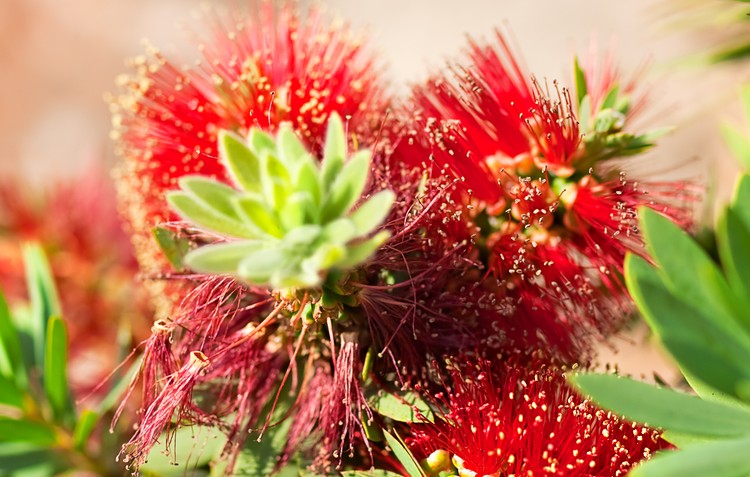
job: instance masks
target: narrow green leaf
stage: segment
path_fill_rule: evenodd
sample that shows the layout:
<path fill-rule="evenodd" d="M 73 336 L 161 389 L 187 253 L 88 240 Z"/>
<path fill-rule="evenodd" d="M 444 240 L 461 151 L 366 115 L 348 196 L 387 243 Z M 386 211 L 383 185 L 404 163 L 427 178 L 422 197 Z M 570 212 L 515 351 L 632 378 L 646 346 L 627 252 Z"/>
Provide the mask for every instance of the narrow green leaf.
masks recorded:
<path fill-rule="evenodd" d="M 747 137 L 732 126 L 728 125 L 722 125 L 721 131 L 724 141 L 729 148 L 733 155 L 738 161 L 741 166 L 746 170 L 750 170 L 750 141 Z"/>
<path fill-rule="evenodd" d="M 86 445 L 91 434 L 99 418 L 99 414 L 91 410 L 84 410 L 81 414 L 76 424 L 73 435 L 74 443 L 75 448 L 80 451 L 85 451 Z"/>
<path fill-rule="evenodd" d="M 662 451 L 650 460 L 638 466 L 627 475 L 633 477 L 672 477 L 676 476 L 685 477 L 744 477 L 750 473 L 750 460 L 748 456 L 748 448 L 750 448 L 750 436 L 742 439 L 708 442 L 695 444 L 681 451 Z"/>
<path fill-rule="evenodd" d="M 23 400 L 24 394 L 17 386 L 16 382 L 10 378 L 0 375 L 0 405 L 14 407 L 19 409 L 23 408 Z"/>
<path fill-rule="evenodd" d="M 57 442 L 57 437 L 54 429 L 45 424 L 21 419 L 8 419 L 0 418 L 0 443 L 13 442 L 20 442 L 45 446 L 54 446 Z"/>
<path fill-rule="evenodd" d="M 209 207 L 225 215 L 234 219 L 238 219 L 236 211 L 233 206 L 232 199 L 238 195 L 238 191 L 227 185 L 211 179 L 201 176 L 186 176 L 179 179 L 179 186 L 186 192 Z"/>
<path fill-rule="evenodd" d="M 184 267 L 184 258 L 190 249 L 191 245 L 189 240 L 178 236 L 174 231 L 163 227 L 157 226 L 152 231 L 154 237 L 162 252 L 175 270 L 182 270 Z"/>
<path fill-rule="evenodd" d="M 284 235 L 278 219 L 274 213 L 262 199 L 261 196 L 247 194 L 236 198 L 234 200 L 235 207 L 244 219 L 249 222 L 260 231 L 273 237 L 280 238 Z"/>
<path fill-rule="evenodd" d="M 577 55 L 574 58 L 574 67 L 575 83 L 577 98 L 577 104 L 580 106 L 582 104 L 583 98 L 588 95 L 586 75 L 582 68 L 580 66 Z M 579 111 L 581 109 L 579 106 Z"/>
<path fill-rule="evenodd" d="M 737 183 L 732 200 L 732 207 L 734 211 L 743 223 L 746 229 L 750 230 L 750 207 L 746 204 L 750 204 L 750 175 L 746 174 L 742 174 Z"/>
<path fill-rule="evenodd" d="M 336 178 L 329 191 L 323 205 L 322 219 L 324 223 L 339 217 L 347 212 L 359 199 L 363 191 L 367 181 L 370 168 L 371 151 L 367 150 L 361 150 L 346 162 L 340 173 Z"/>
<path fill-rule="evenodd" d="M 75 413 L 68 384 L 67 371 L 67 332 L 65 322 L 58 317 L 54 316 L 49 319 L 47 327 L 46 348 L 44 359 L 44 388 L 46 396 L 56 418 L 59 422 L 70 423 L 75 421 Z"/>
<path fill-rule="evenodd" d="M 666 286 L 661 275 L 643 259 L 634 255 L 627 255 L 625 262 L 625 276 L 628 290 L 647 322 L 686 371 L 701 380 L 731 395 L 737 395 L 739 380 L 749 373 L 743 372 L 735 376 L 731 370 L 743 370 L 750 357 L 750 339 L 737 327 L 728 329 L 712 317 L 708 318 L 692 306 L 679 299 Z M 702 354 L 691 355 L 696 349 L 705 350 L 705 362 L 701 362 Z M 719 369 L 714 370 L 706 366 L 710 362 Z M 720 364 L 712 362 L 720 359 Z"/>
<path fill-rule="evenodd" d="M 693 307 L 703 315 L 712 317 L 728 330 L 740 330 L 736 318 L 744 317 L 745 321 L 744 325 L 750 328 L 750 315 L 743 312 L 738 315 L 733 302 L 732 293 L 726 280 L 714 262 L 697 243 L 675 224 L 667 218 L 648 208 L 643 207 L 639 209 L 640 221 L 647 247 L 651 255 L 660 266 L 670 290 L 683 301 Z"/>
<path fill-rule="evenodd" d="M 301 166 L 308 155 L 308 152 L 289 123 L 283 123 L 279 128 L 277 135 L 278 149 L 280 158 L 287 166 L 290 171 L 295 171 Z"/>
<path fill-rule="evenodd" d="M 370 470 L 363 471 L 361 470 L 344 471 L 340 473 L 344 477 L 401 477 L 401 475 L 390 471 L 379 469 L 372 469 Z"/>
<path fill-rule="evenodd" d="M 425 474 L 419 463 L 413 455 L 403 443 L 398 433 L 394 430 L 395 436 L 385 430 L 383 432 L 388 445 L 391 449 L 398 460 L 404 467 L 407 473 L 411 477 L 425 477 Z"/>
<path fill-rule="evenodd" d="M 222 130 L 219 134 L 218 141 L 221 161 L 230 173 L 236 184 L 247 191 L 259 193 L 262 193 L 261 170 L 261 163 L 259 158 L 252 152 L 241 138 L 230 132 Z"/>
<path fill-rule="evenodd" d="M 579 101 L 578 114 L 578 119 L 580 131 L 584 133 L 588 133 L 591 129 L 592 124 L 591 123 L 591 103 L 590 96 L 586 95 Z M 588 136 L 584 136 L 584 141 L 586 140 Z"/>
<path fill-rule="evenodd" d="M 4 476 L 20 477 L 25 475 L 29 472 L 40 477 L 47 477 L 51 475 L 55 475 L 62 469 L 61 460 L 57 454 L 49 448 L 39 445 L 20 442 L 3 442 L 0 446 L 0 475 Z"/>
<path fill-rule="evenodd" d="M 322 195 L 321 186 L 317 168 L 313 161 L 313 159 L 308 157 L 300 167 L 296 180 L 295 187 L 296 190 L 302 192 L 307 192 L 310 196 L 316 209 L 321 205 Z M 319 220 L 318 216 L 315 220 Z"/>
<path fill-rule="evenodd" d="M 18 334 L 10 314 L 10 309 L 1 291 L 0 294 L 0 375 L 15 381 L 21 389 L 25 389 L 27 382 L 26 373 Z"/>
<path fill-rule="evenodd" d="M 395 193 L 389 190 L 384 190 L 375 194 L 362 204 L 352 213 L 351 218 L 356 227 L 358 235 L 363 236 L 367 235 L 380 226 L 387 217 L 395 200 Z"/>
<path fill-rule="evenodd" d="M 603 101 L 601 108 L 602 110 L 607 109 L 613 109 L 617 101 L 618 96 L 619 92 L 619 87 L 614 85 L 608 92 L 606 96 Z"/>
<path fill-rule="evenodd" d="M 97 410 L 98 415 L 102 415 L 110 411 L 120 404 L 122 397 L 131 381 L 137 374 L 143 364 L 143 358 L 139 357 L 132 363 L 128 369 L 116 383 L 112 387 L 110 390 L 99 403 Z"/>
<path fill-rule="evenodd" d="M 260 251 L 265 247 L 264 243 L 260 241 L 243 240 L 209 245 L 198 248 L 190 252 L 185 258 L 185 262 L 187 266 L 194 270 L 205 273 L 222 274 L 234 274 L 238 272 L 240 263 L 249 255 Z"/>
<path fill-rule="evenodd" d="M 196 199 L 191 195 L 183 192 L 175 191 L 167 194 L 167 199 L 171 207 L 180 215 L 185 219 L 209 230 L 215 232 L 233 237 L 246 238 L 254 238 L 258 236 L 258 231 L 244 223 L 234 218 L 221 213 L 217 210 L 210 208 L 204 203 Z"/>
<path fill-rule="evenodd" d="M 206 465 L 213 460 L 218 458 L 226 442 L 226 436 L 216 428 L 196 426 L 185 426 L 176 430 L 173 441 L 174 445 L 170 445 L 168 456 L 163 446 L 155 446 L 149 454 L 146 463 L 141 467 L 141 471 L 161 476 L 167 475 L 174 476 L 195 475 L 194 470 Z"/>
<path fill-rule="evenodd" d="M 34 349 L 34 364 L 41 366 L 44 361 L 46 330 L 48 320 L 52 315 L 61 316 L 61 308 L 52 273 L 43 250 L 39 244 L 24 244 L 23 252 L 26 276 L 32 311 L 31 321 L 28 325 Z"/>
<path fill-rule="evenodd" d="M 386 231 L 381 231 L 368 240 L 347 247 L 347 255 L 335 264 L 336 268 L 343 269 L 349 269 L 369 259 L 390 236 L 390 232 Z"/>
<path fill-rule="evenodd" d="M 412 392 L 407 392 L 389 393 L 381 391 L 369 400 L 372 409 L 381 415 L 392 419 L 399 422 L 413 423 L 416 422 L 434 422 L 434 415 L 432 410 L 429 405 L 416 394 Z"/>
<path fill-rule="evenodd" d="M 675 432 L 699 436 L 717 436 L 732 437 L 750 435 L 750 411 L 717 403 L 704 401 L 699 398 L 664 388 L 659 388 L 627 378 L 605 374 L 576 374 L 568 378 L 583 394 L 589 395 L 598 404 L 627 418 L 641 423 Z"/>
<path fill-rule="evenodd" d="M 744 225 L 740 217 L 734 212 L 733 208 L 727 208 L 719 219 L 717 226 L 717 242 L 722 264 L 729 282 L 737 297 L 747 301 L 750 296 L 750 231 Z"/>
<path fill-rule="evenodd" d="M 237 458 L 237 462 L 232 475 L 252 477 L 261 476 L 267 476 L 272 474 L 278 463 L 278 458 L 286 446 L 288 433 L 292 422 L 292 419 L 285 419 L 279 424 L 273 427 L 268 428 L 260 441 L 252 438 L 248 439 L 242 451 Z"/>
<path fill-rule="evenodd" d="M 745 84 L 741 88 L 740 92 L 741 96 L 746 119 L 750 119 L 750 85 Z"/>
<path fill-rule="evenodd" d="M 325 192 L 330 188 L 343 166 L 346 158 L 347 144 L 344 127 L 340 116 L 334 112 L 329 117 L 323 158 L 321 164 L 320 181 L 321 179 L 321 186 Z"/>

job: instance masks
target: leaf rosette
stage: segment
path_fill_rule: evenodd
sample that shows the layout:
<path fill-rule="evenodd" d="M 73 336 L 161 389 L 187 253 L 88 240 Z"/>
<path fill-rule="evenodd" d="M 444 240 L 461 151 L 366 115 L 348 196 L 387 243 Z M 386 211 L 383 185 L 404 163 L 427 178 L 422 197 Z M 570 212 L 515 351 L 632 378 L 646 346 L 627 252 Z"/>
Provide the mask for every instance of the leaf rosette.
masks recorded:
<path fill-rule="evenodd" d="M 383 190 L 362 201 L 369 174 L 372 151 L 361 149 L 347 159 L 347 143 L 342 119 L 334 113 L 329 120 L 322 161 L 318 161 L 304 146 L 289 124 L 281 124 L 276 138 L 256 128 L 251 129 L 246 139 L 225 130 L 219 134 L 219 158 L 227 169 L 237 188 L 203 176 L 186 176 L 179 181 L 181 190 L 169 193 L 168 200 L 172 208 L 185 219 L 204 229 L 223 236 L 227 240 L 197 248 L 187 253 L 183 263 L 194 270 L 205 273 L 233 275 L 248 283 L 277 289 L 312 288 L 322 285 L 329 271 L 346 271 L 366 261 L 391 235 L 386 230 L 376 231 L 386 218 L 395 199 L 395 194 L 389 190 Z"/>

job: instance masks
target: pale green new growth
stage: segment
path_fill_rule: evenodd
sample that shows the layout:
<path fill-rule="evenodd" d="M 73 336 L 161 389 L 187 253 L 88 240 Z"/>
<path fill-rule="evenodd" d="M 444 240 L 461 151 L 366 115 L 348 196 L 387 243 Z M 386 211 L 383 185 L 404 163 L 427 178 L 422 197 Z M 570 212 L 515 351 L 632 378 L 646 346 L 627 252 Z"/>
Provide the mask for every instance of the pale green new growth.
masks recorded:
<path fill-rule="evenodd" d="M 322 283 L 328 270 L 345 270 L 356 266 L 368 259 L 390 235 L 386 230 L 369 237 L 387 217 L 395 197 L 393 191 L 385 190 L 375 194 L 353 211 L 365 188 L 370 167 L 371 151 L 360 150 L 347 160 L 344 125 L 335 113 L 329 120 L 323 158 L 320 163 L 309 153 L 288 124 L 283 124 L 275 138 L 257 129 L 252 129 L 245 140 L 230 132 L 221 132 L 219 138 L 220 158 L 239 190 L 205 177 L 192 176 L 179 180 L 180 190 L 168 194 L 168 202 L 182 217 L 200 227 L 226 237 L 229 241 L 201 247 L 188 253 L 185 258 L 185 265 L 199 272 L 233 275 L 249 283 L 280 289 L 316 287 Z"/>

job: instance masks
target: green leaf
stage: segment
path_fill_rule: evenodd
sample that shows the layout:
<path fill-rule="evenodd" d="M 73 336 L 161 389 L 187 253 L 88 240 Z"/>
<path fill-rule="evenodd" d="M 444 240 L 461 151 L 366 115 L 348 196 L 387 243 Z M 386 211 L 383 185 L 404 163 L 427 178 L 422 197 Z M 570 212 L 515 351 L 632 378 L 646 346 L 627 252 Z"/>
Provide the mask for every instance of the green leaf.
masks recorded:
<path fill-rule="evenodd" d="M 323 207 L 322 218 L 324 223 L 339 217 L 347 212 L 359 199 L 365 187 L 369 173 L 371 153 L 369 150 L 361 150 L 346 162 L 341 172 L 336 178 L 329 191 L 329 194 L 324 201 Z"/>
<path fill-rule="evenodd" d="M 19 409 L 23 409 L 23 400 L 24 394 L 17 386 L 16 382 L 10 378 L 0 375 L 0 405 L 14 407 Z"/>
<path fill-rule="evenodd" d="M 725 142 L 734 156 L 745 170 L 750 170 L 750 140 L 743 134 L 730 125 L 722 125 L 721 130 L 722 135 Z"/>
<path fill-rule="evenodd" d="M 247 194 L 234 199 L 235 207 L 246 221 L 252 223 L 254 227 L 260 231 L 273 237 L 280 238 L 284 235 L 280 226 L 279 221 L 274 213 L 262 199 L 261 196 Z"/>
<path fill-rule="evenodd" d="M 737 394 L 737 386 L 742 376 L 750 377 L 750 373 L 742 372 L 736 376 L 733 371 L 743 370 L 750 357 L 750 340 L 738 329 L 728 330 L 713 318 L 708 318 L 690 305 L 679 299 L 667 288 L 661 275 L 643 259 L 634 255 L 627 255 L 625 262 L 625 276 L 628 290 L 647 322 L 686 372 L 726 393 L 733 395 Z M 695 350 L 702 350 L 696 356 Z"/>
<path fill-rule="evenodd" d="M 382 224 L 384 220 L 388 217 L 395 199 L 395 193 L 389 190 L 384 190 L 374 195 L 362 204 L 352 213 L 351 218 L 357 230 L 358 235 L 363 236 L 369 234 Z"/>
<path fill-rule="evenodd" d="M 205 466 L 214 459 L 218 458 L 226 442 L 226 436 L 216 428 L 196 426 L 184 426 L 175 431 L 173 445 L 169 445 L 169 455 L 166 454 L 163 446 L 155 446 L 148 455 L 147 462 L 139 469 L 146 473 L 175 476 L 194 475 L 193 470 Z"/>
<path fill-rule="evenodd" d="M 744 225 L 741 219 L 732 208 L 726 208 L 717 225 L 717 242 L 722 264 L 730 285 L 737 296 L 746 301 L 750 296 L 750 232 Z"/>
<path fill-rule="evenodd" d="M 740 92 L 744 111 L 746 119 L 750 119 L 750 85 L 742 85 Z"/>
<path fill-rule="evenodd" d="M 613 109 L 616 103 L 619 92 L 619 87 L 615 86 L 608 91 L 606 96 L 603 101 L 601 108 L 602 110 L 607 109 Z"/>
<path fill-rule="evenodd" d="M 259 158 L 250 150 L 242 139 L 231 132 L 225 131 L 220 131 L 218 139 L 220 160 L 222 161 L 236 183 L 245 190 L 251 192 L 262 193 L 261 168 L 261 163 Z"/>
<path fill-rule="evenodd" d="M 36 471 L 36 475 L 47 477 L 51 475 L 56 475 L 62 468 L 59 456 L 48 448 L 33 444 L 23 443 L 4 443 L 0 444 L 0 475 L 5 476 L 19 477 L 23 475 L 27 475 L 26 471 Z"/>
<path fill-rule="evenodd" d="M 309 155 L 307 150 L 298 137 L 289 123 L 283 123 L 279 128 L 277 139 L 280 158 L 287 166 L 290 171 L 296 171 L 305 161 Z"/>
<path fill-rule="evenodd" d="M 684 447 L 717 439 L 712 437 L 709 438 L 687 434 L 683 434 L 670 431 L 663 431 L 661 435 L 662 438 L 671 444 L 681 449 Z"/>
<path fill-rule="evenodd" d="M 345 471 L 341 472 L 342 477 L 401 477 L 401 474 L 395 473 L 390 471 L 379 469 L 364 470 L 357 470 Z"/>
<path fill-rule="evenodd" d="M 579 106 L 579 111 L 584 97 L 588 95 L 586 75 L 582 68 L 580 66 L 577 55 L 574 59 L 574 66 L 575 84 L 577 96 L 577 103 Z"/>
<path fill-rule="evenodd" d="M 580 129 L 584 134 L 589 132 L 591 129 L 591 105 L 590 96 L 586 95 L 579 101 L 578 114 L 578 120 Z M 587 136 L 584 136 L 584 142 L 587 138 Z"/>
<path fill-rule="evenodd" d="M 257 128 L 251 128 L 248 134 L 248 142 L 251 149 L 258 157 L 263 157 L 264 153 L 267 154 L 276 152 L 276 143 L 273 137 L 256 127 Z"/>
<path fill-rule="evenodd" d="M 381 231 L 370 239 L 347 247 L 347 256 L 335 264 L 336 268 L 345 270 L 353 267 L 369 259 L 390 236 L 390 232 L 386 231 Z"/>
<path fill-rule="evenodd" d="M 239 264 L 237 271 L 238 276 L 244 280 L 260 285 L 269 284 L 276 288 L 275 283 L 270 283 L 272 275 L 276 272 L 283 271 L 292 258 L 283 250 L 279 248 L 272 248 L 270 249 L 257 250 L 246 255 Z"/>
<path fill-rule="evenodd" d="M 240 219 L 239 218 L 233 206 L 232 199 L 238 195 L 238 191 L 226 185 L 214 180 L 201 176 L 186 176 L 179 179 L 178 183 L 182 189 L 210 208 L 236 220 Z"/>
<path fill-rule="evenodd" d="M 185 256 L 189 251 L 191 246 L 190 241 L 179 236 L 175 231 L 160 226 L 156 226 L 152 232 L 162 252 L 175 270 L 181 270 L 185 267 L 183 261 Z"/>
<path fill-rule="evenodd" d="M 294 228 L 299 227 L 309 222 L 308 218 L 314 215 L 312 212 L 313 204 L 311 197 L 307 192 L 297 192 L 290 195 L 284 206 L 279 212 L 279 216 L 285 230 L 290 230 Z"/>
<path fill-rule="evenodd" d="M 45 255 L 40 245 L 36 244 L 24 244 L 23 251 L 27 284 L 31 303 L 32 315 L 28 327 L 33 344 L 34 352 L 34 364 L 40 365 L 44 362 L 46 330 L 48 319 L 53 315 L 60 316 L 61 308 L 53 277 Z"/>
<path fill-rule="evenodd" d="M 256 238 L 258 234 L 257 230 L 233 217 L 223 214 L 217 210 L 211 208 L 204 203 L 196 199 L 192 195 L 182 192 L 174 191 L 167 194 L 167 199 L 173 210 L 174 210 L 185 219 L 209 230 L 232 237 L 247 238 Z"/>
<path fill-rule="evenodd" d="M 255 477 L 271 475 L 278 463 L 278 458 L 285 448 L 287 441 L 287 437 L 292 421 L 291 419 L 285 419 L 279 424 L 266 430 L 260 441 L 249 438 L 237 459 L 237 463 L 232 474 L 235 476 L 242 476 Z"/>
<path fill-rule="evenodd" d="M 395 436 L 384 430 L 383 432 L 388 445 L 392 450 L 397 459 L 404 467 L 407 473 L 411 477 L 425 477 L 425 474 L 419 463 L 413 455 L 403 443 L 398 433 L 394 430 Z"/>
<path fill-rule="evenodd" d="M 19 338 L 15 326 L 11 317 L 10 310 L 1 291 L 0 294 L 0 375 L 15 381 L 22 390 L 26 388 L 27 380 Z"/>
<path fill-rule="evenodd" d="M 99 418 L 99 414 L 91 410 L 84 410 L 81 414 L 76 424 L 73 435 L 74 443 L 75 448 L 80 451 L 85 451 L 86 445 L 91 434 Z"/>
<path fill-rule="evenodd" d="M 750 461 L 747 451 L 750 446 L 750 436 L 742 439 L 718 441 L 695 444 L 681 451 L 662 451 L 650 460 L 638 466 L 627 475 L 633 477 L 671 477 L 675 476 L 686 477 L 744 477 L 750 473 Z"/>
<path fill-rule="evenodd" d="M 320 174 L 321 186 L 324 191 L 329 190 L 335 179 L 338 175 L 344 164 L 347 150 L 347 144 L 344 127 L 340 116 L 335 112 L 330 115 L 328 122 L 326 138 L 323 157 Z"/>
<path fill-rule="evenodd" d="M 750 175 L 744 173 L 739 179 L 735 189 L 732 201 L 732 207 L 734 211 L 743 223 L 746 229 L 750 230 L 750 207 L 746 206 L 750 203 Z"/>
<path fill-rule="evenodd" d="M 44 388 L 46 396 L 56 418 L 59 422 L 70 423 L 75 422 L 75 413 L 68 384 L 67 371 L 67 332 L 65 322 L 58 317 L 54 316 L 49 319 L 47 327 L 46 348 L 44 359 Z"/>
<path fill-rule="evenodd" d="M 589 395 L 596 403 L 629 419 L 655 427 L 659 427 L 674 432 L 698 436 L 736 437 L 750 434 L 750 411 L 731 406 L 705 401 L 698 397 L 676 392 L 669 389 L 659 388 L 627 378 L 605 374 L 576 374 L 568 378 L 583 394 Z"/>
<path fill-rule="evenodd" d="M 260 252 L 265 248 L 265 243 L 260 241 L 243 240 L 230 242 L 207 245 L 196 249 L 190 252 L 185 258 L 185 262 L 191 269 L 205 273 L 224 274 L 234 274 L 238 272 L 240 263 L 249 255 Z"/>
<path fill-rule="evenodd" d="M 52 447 L 57 444 L 57 437 L 54 429 L 45 424 L 21 419 L 10 419 L 0 418 L 0 443 L 13 442 L 20 442 Z"/>
<path fill-rule="evenodd" d="M 321 206 L 322 194 L 320 182 L 316 165 L 313 163 L 311 158 L 308 158 L 300 168 L 297 177 L 295 187 L 297 191 L 309 193 L 316 210 Z M 319 220 L 318 216 L 315 221 Z"/>
<path fill-rule="evenodd" d="M 684 302 L 705 316 L 709 316 L 726 329 L 741 331 L 735 318 L 735 310 L 731 291 L 726 280 L 712 259 L 688 235 L 669 219 L 648 208 L 642 207 L 639 211 L 641 225 L 648 250 L 660 267 L 671 291 Z M 746 315 L 743 325 L 750 326 L 750 315 Z"/>
<path fill-rule="evenodd" d="M 429 405 L 416 394 L 412 392 L 405 392 L 389 393 L 381 391 L 369 400 L 372 409 L 381 415 L 392 419 L 399 422 L 413 423 L 414 422 L 434 422 L 434 415 L 432 410 Z"/>

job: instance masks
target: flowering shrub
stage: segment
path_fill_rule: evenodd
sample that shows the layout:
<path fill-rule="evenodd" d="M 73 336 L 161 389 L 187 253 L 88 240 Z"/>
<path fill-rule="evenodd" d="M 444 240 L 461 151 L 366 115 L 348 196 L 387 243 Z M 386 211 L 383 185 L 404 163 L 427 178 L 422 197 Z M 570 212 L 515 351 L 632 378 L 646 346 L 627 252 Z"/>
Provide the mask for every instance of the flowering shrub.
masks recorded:
<path fill-rule="evenodd" d="M 490 476 L 513 475 L 617 476 L 669 445 L 655 428 L 634 424 L 599 408 L 564 382 L 567 371 L 591 367 L 594 347 L 623 324 L 633 309 L 623 279 L 625 257 L 647 257 L 639 227 L 641 214 L 690 230 L 696 188 L 682 181 L 656 182 L 632 178 L 628 159 L 651 149 L 663 131 L 636 132 L 631 120 L 644 105 L 635 83 L 623 79 L 612 62 L 573 64 L 573 87 L 539 81 L 525 71 L 500 31 L 491 42 L 470 41 L 464 57 L 400 99 L 389 96 L 376 62 L 346 25 L 329 21 L 318 9 L 261 3 L 256 10 L 216 16 L 200 49 L 203 60 L 183 69 L 154 49 L 132 61 L 132 74 L 118 79 L 120 90 L 111 97 L 116 147 L 121 157 L 116 174 L 119 201 L 143 279 L 157 306 L 151 332 L 127 359 L 132 373 L 113 372 L 118 398 L 92 414 L 76 413 L 64 383 L 65 369 L 46 356 L 67 353 L 59 308 L 38 297 L 37 326 L 54 330 L 34 336 L 35 358 L 24 362 L 11 332 L 19 320 L 0 308 L 0 379 L 12 390 L 0 396 L 14 411 L 0 420 L 0 427 L 31 425 L 32 444 L 53 448 L 65 463 L 53 466 L 55 472 L 84 467 L 95 472 L 121 472 L 105 454 L 115 440 L 126 472 L 170 475 L 170 462 L 199 475 Z M 108 440 L 93 432 L 96 422 L 106 415 L 117 438 Z M 132 432 L 122 433 L 121 418 L 133 417 L 130 405 L 140 406 Z M 0 453 L 21 454 L 3 444 L 14 440 L 0 436 Z M 39 297 L 54 296 L 46 274 Z M 41 399 L 41 412 L 24 404 L 30 399 Z"/>

